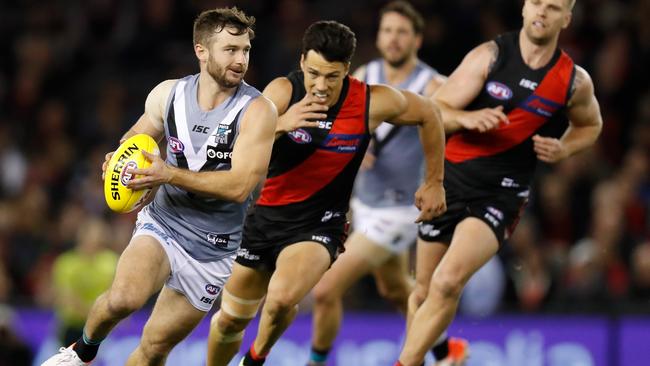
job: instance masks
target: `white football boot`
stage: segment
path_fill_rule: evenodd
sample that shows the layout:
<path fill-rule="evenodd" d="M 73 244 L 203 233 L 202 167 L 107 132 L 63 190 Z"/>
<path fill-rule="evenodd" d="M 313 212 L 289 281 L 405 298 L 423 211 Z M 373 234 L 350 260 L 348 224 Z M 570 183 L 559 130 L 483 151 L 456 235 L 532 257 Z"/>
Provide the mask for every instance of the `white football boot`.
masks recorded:
<path fill-rule="evenodd" d="M 85 366 L 90 365 L 90 362 L 86 363 L 81 360 L 77 354 L 73 349 L 74 344 L 68 347 L 62 347 L 59 349 L 59 353 L 51 357 L 41 364 L 41 366 Z"/>

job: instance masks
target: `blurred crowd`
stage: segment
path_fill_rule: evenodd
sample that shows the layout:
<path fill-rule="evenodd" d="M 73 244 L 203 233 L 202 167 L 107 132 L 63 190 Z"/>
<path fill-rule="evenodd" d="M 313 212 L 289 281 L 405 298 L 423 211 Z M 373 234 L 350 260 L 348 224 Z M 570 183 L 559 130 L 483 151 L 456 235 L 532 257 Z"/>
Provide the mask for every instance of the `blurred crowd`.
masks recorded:
<path fill-rule="evenodd" d="M 193 18 L 203 9 L 234 4 L 230 1 L 116 0 L 25 1 L 0 3 L 0 236 L 0 304 L 49 308 L 61 305 L 62 284 L 85 276 L 68 271 L 65 280 L 57 281 L 56 268 L 65 252 L 83 257 L 88 271 L 103 268 L 94 262 L 102 254 L 102 263 L 110 263 L 125 248 L 136 216 L 111 214 L 104 203 L 100 168 L 105 153 L 114 149 L 121 135 L 142 114 L 145 96 L 160 81 L 198 72 L 191 40 Z M 577 0 L 572 26 L 563 32 L 560 44 L 593 77 L 604 120 L 604 129 L 596 147 L 556 166 L 540 166 L 534 195 L 513 237 L 500 253 L 497 274 L 491 280 L 500 282 L 503 289 L 496 311 L 625 312 L 650 311 L 650 106 L 650 2 L 641 0 Z M 302 32 L 313 20 L 334 19 L 349 25 L 357 34 L 358 46 L 353 68 L 378 55 L 374 46 L 378 9 L 385 1 L 303 0 L 254 1 L 238 0 L 236 5 L 258 18 L 247 82 L 261 89 L 272 79 L 297 67 Z M 502 32 L 520 28 L 520 0 L 412 0 L 427 21 L 421 59 L 448 75 L 472 47 Z M 356 309 L 382 308 L 370 285 L 362 283 L 346 299 Z"/>

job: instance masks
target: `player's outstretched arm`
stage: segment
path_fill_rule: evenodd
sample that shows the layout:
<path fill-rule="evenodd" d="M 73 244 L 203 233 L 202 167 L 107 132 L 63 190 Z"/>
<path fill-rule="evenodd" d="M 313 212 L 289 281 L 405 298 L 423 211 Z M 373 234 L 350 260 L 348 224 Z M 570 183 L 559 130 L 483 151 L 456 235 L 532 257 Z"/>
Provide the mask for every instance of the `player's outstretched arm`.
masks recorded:
<path fill-rule="evenodd" d="M 576 66 L 576 73 L 573 86 L 573 94 L 568 104 L 568 110 L 569 126 L 563 135 L 560 139 L 544 137 L 537 135 L 533 137 L 535 151 L 539 159 L 545 162 L 552 163 L 559 161 L 572 155 L 592 145 L 598 137 L 602 128 L 602 119 L 599 104 L 594 94 L 594 85 L 588 73 L 580 67 Z"/>
<path fill-rule="evenodd" d="M 422 211 L 416 222 L 425 221 L 441 214 L 446 210 L 445 195 L 442 183 L 444 175 L 444 149 L 445 141 L 444 130 L 439 110 L 431 100 L 414 93 L 407 91 L 395 89 L 386 85 L 371 85 L 369 126 L 372 132 L 383 120 L 398 125 L 419 125 L 420 139 L 424 154 L 426 167 L 425 180 L 416 194 L 415 201 L 416 206 Z"/>
<path fill-rule="evenodd" d="M 447 81 L 439 87 L 433 98 L 441 111 L 446 133 L 452 133 L 462 129 L 484 132 L 497 128 L 501 123 L 508 123 L 507 117 L 503 112 L 503 107 L 487 108 L 474 111 L 468 111 L 464 110 L 479 94 L 488 76 L 490 70 L 498 58 L 498 45 L 493 41 L 481 44 L 468 53 L 461 63 L 449 77 Z"/>

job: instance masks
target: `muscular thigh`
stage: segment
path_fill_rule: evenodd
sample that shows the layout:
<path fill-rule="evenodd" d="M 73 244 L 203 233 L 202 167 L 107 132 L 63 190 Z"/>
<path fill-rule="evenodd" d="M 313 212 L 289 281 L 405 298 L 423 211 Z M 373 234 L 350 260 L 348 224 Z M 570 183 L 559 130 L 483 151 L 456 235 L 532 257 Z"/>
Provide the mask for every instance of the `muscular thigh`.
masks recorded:
<path fill-rule="evenodd" d="M 131 297 L 142 297 L 144 302 L 152 295 L 161 289 L 166 280 L 170 274 L 170 263 L 164 250 L 156 238 L 146 235 L 139 235 L 132 238 L 130 243 L 123 252 L 118 262 L 115 277 L 110 291 L 118 291 Z"/>
<path fill-rule="evenodd" d="M 166 286 L 163 289 L 158 297 L 152 313 L 145 326 L 142 338 L 142 344 L 148 344 L 161 345 L 165 348 L 171 348 L 182 340 L 195 328 L 205 315 L 207 313 L 199 310 L 192 305 L 184 295 Z"/>
<path fill-rule="evenodd" d="M 282 251 L 278 257 L 276 268 L 269 285 L 269 296 L 273 295 L 281 298 L 285 298 L 297 303 L 313 288 L 328 268 L 329 267 L 331 258 L 327 248 L 320 243 L 314 242 L 300 242 L 286 247 Z"/>
<path fill-rule="evenodd" d="M 256 269 L 248 267 L 237 262 L 235 262 L 232 271 L 232 276 L 227 282 L 225 288 L 230 294 L 239 298 L 247 300 L 257 300 L 263 298 L 266 293 L 269 281 L 271 276 L 271 272 Z"/>
<path fill-rule="evenodd" d="M 417 244 L 416 265 L 416 283 L 419 288 L 428 289 L 433 273 L 448 249 L 448 244 L 437 242 L 428 242 L 418 238 Z"/>
<path fill-rule="evenodd" d="M 167 270 L 163 279 L 166 281 L 166 286 L 185 296 L 190 303 L 199 311 L 206 312 L 211 309 L 215 300 L 224 286 L 226 281 L 230 277 L 232 265 L 234 261 L 234 254 L 224 256 L 224 257 L 205 262 L 200 261 L 192 257 L 180 244 L 177 240 L 173 237 L 155 220 L 143 210 L 138 217 L 134 239 L 145 238 L 152 238 L 162 250 L 167 261 Z"/>

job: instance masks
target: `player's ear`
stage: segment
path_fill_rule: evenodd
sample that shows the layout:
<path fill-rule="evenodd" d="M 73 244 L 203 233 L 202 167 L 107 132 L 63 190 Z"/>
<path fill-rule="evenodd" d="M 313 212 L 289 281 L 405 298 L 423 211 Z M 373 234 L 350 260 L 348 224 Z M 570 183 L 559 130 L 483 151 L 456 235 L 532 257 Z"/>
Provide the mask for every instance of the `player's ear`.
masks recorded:
<path fill-rule="evenodd" d="M 421 47 L 423 38 L 422 34 L 416 34 L 415 42 L 416 48 L 416 50 L 419 50 Z"/>
<path fill-rule="evenodd" d="M 347 63 L 344 63 L 345 70 L 345 74 L 346 76 L 349 72 L 351 63 L 350 62 L 345 62 Z"/>
<path fill-rule="evenodd" d="M 304 61 L 305 59 L 305 55 L 301 53 L 300 62 L 300 67 L 303 72 L 305 71 Z"/>
<path fill-rule="evenodd" d="M 572 17 L 572 12 L 568 12 L 565 16 L 563 22 L 562 29 L 565 29 L 570 25 Z"/>
<path fill-rule="evenodd" d="M 196 43 L 194 47 L 196 58 L 201 62 L 207 62 L 207 61 L 209 57 L 209 50 L 203 45 L 199 43 Z"/>

